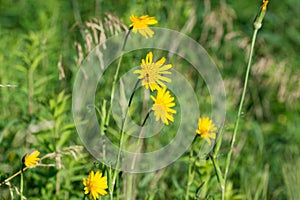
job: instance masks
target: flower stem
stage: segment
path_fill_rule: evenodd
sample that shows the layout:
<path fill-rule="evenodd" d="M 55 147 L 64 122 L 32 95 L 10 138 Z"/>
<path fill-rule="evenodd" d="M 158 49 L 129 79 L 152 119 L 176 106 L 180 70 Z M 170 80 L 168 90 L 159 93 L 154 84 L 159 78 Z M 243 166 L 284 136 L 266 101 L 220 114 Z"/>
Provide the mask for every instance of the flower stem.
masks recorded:
<path fill-rule="evenodd" d="M 266 8 L 268 1 L 264 0 L 259 12 L 254 22 L 254 30 L 253 32 L 251 45 L 249 58 L 248 61 L 247 67 L 242 94 L 239 106 L 237 117 L 235 123 L 233 134 L 231 141 L 230 149 L 227 155 L 225 166 L 224 181 L 224 187 L 226 186 L 226 182 L 230 165 L 236 138 L 237 134 L 238 127 L 241 115 L 245 97 L 250 71 L 253 54 L 254 47 L 258 30 L 260 29 L 262 25 L 262 21 L 265 15 L 266 9 Z M 222 192 L 222 199 L 226 198 L 224 197 L 225 193 L 223 194 Z M 226 192 L 226 189 L 223 190 Z"/>
<path fill-rule="evenodd" d="M 221 170 L 217 160 L 216 157 L 217 156 L 222 143 L 223 132 L 224 131 L 220 130 L 217 140 L 212 152 L 208 155 L 211 160 L 215 171 L 217 176 L 218 181 L 220 185 L 222 193 L 222 200 L 224 200 L 225 194 L 225 182 L 224 177 Z"/>
<path fill-rule="evenodd" d="M 222 200 L 224 200 L 225 194 L 225 183 L 220 167 L 217 161 L 215 156 L 211 154 L 209 154 L 209 158 L 210 158 L 214 167 L 217 177 L 219 183 L 221 188 L 222 194 Z"/>
<path fill-rule="evenodd" d="M 107 115 L 105 123 L 105 127 L 107 128 L 109 124 L 110 118 L 110 113 L 111 113 L 114 96 L 115 89 L 118 76 L 120 68 L 124 53 L 125 46 L 129 35 L 131 30 L 130 28 L 129 30 L 126 34 L 123 42 L 121 56 L 120 56 L 116 71 L 114 77 L 112 85 L 111 96 L 109 108 L 107 112 Z M 116 179 L 119 172 L 118 167 L 119 169 L 119 164 L 120 160 L 121 150 L 123 146 L 124 134 L 124 130 L 125 122 L 127 117 L 128 109 L 127 109 L 123 123 L 122 123 L 120 140 L 119 145 L 119 150 L 117 158 L 116 165 L 113 175 L 112 179 L 112 183 L 110 191 L 110 195 L 111 199 L 113 197 L 113 193 L 116 182 Z"/>
<path fill-rule="evenodd" d="M 112 183 L 112 173 L 113 175 L 112 171 L 112 167 L 110 166 L 109 165 L 108 172 L 108 184 L 109 190 L 110 200 L 113 200 L 113 196 Z"/>
<path fill-rule="evenodd" d="M 129 100 L 128 107 L 128 109 L 131 105 L 133 98 L 133 97 L 135 93 L 135 89 L 136 91 L 138 84 L 139 86 L 140 80 L 139 78 L 135 85 L 132 93 Z"/>
<path fill-rule="evenodd" d="M 143 140 L 143 128 L 152 111 L 151 109 L 150 112 L 149 110 L 145 118 L 140 126 L 141 126 L 141 130 L 139 135 L 138 144 L 137 142 L 138 149 L 137 147 L 137 152 L 140 152 L 142 148 L 143 144 L 142 142 Z M 135 166 L 137 154 L 135 154 L 133 158 L 133 160 L 131 166 L 131 170 L 133 170 Z"/>
<path fill-rule="evenodd" d="M 22 173 L 28 169 L 30 168 L 28 167 L 24 167 L 24 168 L 20 170 L 11 176 L 0 183 L 0 187 L 8 182 L 14 178 Z M 50 153 L 46 155 L 41 158 L 40 161 L 45 160 L 43 159 L 51 157 L 55 156 L 55 153 Z M 43 167 L 53 166 L 49 164 L 50 165 L 44 165 L 41 163 L 35 166 L 45 166 Z"/>
<path fill-rule="evenodd" d="M 141 152 L 141 151 L 143 144 L 143 140 L 144 126 L 152 111 L 153 110 L 151 110 L 147 112 L 146 116 L 142 122 L 140 126 L 141 128 L 138 139 L 137 144 L 137 149 L 135 154 L 134 155 L 131 165 L 131 170 L 134 170 L 136 162 L 137 157 L 137 153 Z M 126 190 L 127 195 L 126 195 L 125 199 L 132 200 L 130 199 L 135 199 L 135 192 L 133 188 L 134 185 L 136 180 L 136 176 L 132 173 L 127 175 L 127 188 L 126 186 L 127 192 Z M 131 101 L 134 93 L 135 92 L 133 92 L 131 96 L 130 103 L 128 104 L 129 106 L 131 105 Z M 135 86 L 135 87 L 134 91 L 135 91 L 136 88 L 139 82 L 139 80 Z"/>
<path fill-rule="evenodd" d="M 20 170 L 11 176 L 0 183 L 0 187 L 1 186 L 8 182 L 12 179 L 21 174 L 23 170 L 24 171 L 28 169 L 28 167 L 23 168 L 22 170 Z"/>
<path fill-rule="evenodd" d="M 215 157 L 217 156 L 220 149 L 222 143 L 223 133 L 223 129 L 220 129 L 218 135 L 217 140 L 216 138 L 216 143 L 213 148 L 212 152 L 212 156 Z"/>
<path fill-rule="evenodd" d="M 20 184 L 20 200 L 24 199 L 23 198 L 23 170 L 21 170 Z"/>
<path fill-rule="evenodd" d="M 227 156 L 226 161 L 224 178 L 225 180 L 226 181 L 230 165 L 233 151 L 237 134 L 238 127 L 240 119 L 242 112 L 243 105 L 247 87 L 248 81 L 251 65 L 253 50 L 257 33 L 257 29 L 255 29 L 252 38 L 252 40 L 250 52 L 250 57 L 249 57 L 247 69 L 245 78 L 243 90 L 239 106 L 237 117 L 235 123 L 233 134 L 231 141 L 230 149 Z"/>
<path fill-rule="evenodd" d="M 189 200 L 189 194 L 190 186 L 193 180 L 192 173 L 192 166 L 194 162 L 192 162 L 193 154 L 193 145 L 192 143 L 192 148 L 190 150 L 188 165 L 188 176 L 187 185 L 185 199 L 188 200 Z"/>
<path fill-rule="evenodd" d="M 122 46 L 122 50 L 116 70 L 113 80 L 111 92 L 111 95 L 109 108 L 107 114 L 106 120 L 105 123 L 105 127 L 109 127 L 108 126 L 110 119 L 110 115 L 112 107 L 114 96 L 115 89 L 117 80 L 119 73 L 120 68 L 124 53 L 124 51 L 128 37 L 130 33 L 131 28 L 130 30 L 129 28 L 129 30 L 126 34 L 124 38 L 124 40 Z"/>
<path fill-rule="evenodd" d="M 112 187 L 114 187 L 116 179 L 116 177 L 118 173 L 118 168 L 119 168 L 121 152 L 123 147 L 124 139 L 124 133 L 125 133 L 124 129 L 126 122 L 127 117 L 129 112 L 129 109 L 131 105 L 133 98 L 134 95 L 137 87 L 140 81 L 141 80 L 138 80 L 135 85 L 132 93 L 129 100 L 125 115 L 124 120 L 122 123 L 121 130 L 121 136 L 119 146 L 119 150 L 117 159 L 116 166 L 113 176 L 112 183 Z M 142 126 L 144 125 L 146 121 L 149 116 L 150 113 L 148 113 L 144 121 L 143 122 Z M 129 189 L 133 189 L 131 187 L 131 185 L 129 185 Z M 132 182 L 133 181 L 129 181 L 130 183 L 131 184 Z M 131 178 L 132 180 L 132 177 L 128 177 Z M 130 194 L 129 192 L 128 194 Z"/>

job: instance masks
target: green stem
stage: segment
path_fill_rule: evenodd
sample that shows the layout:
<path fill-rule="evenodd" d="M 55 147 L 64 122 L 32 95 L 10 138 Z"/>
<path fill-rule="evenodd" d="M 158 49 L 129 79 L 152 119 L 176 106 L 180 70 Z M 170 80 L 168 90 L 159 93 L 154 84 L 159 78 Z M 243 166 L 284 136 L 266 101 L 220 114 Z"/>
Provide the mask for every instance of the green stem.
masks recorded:
<path fill-rule="evenodd" d="M 21 175 L 20 180 L 20 200 L 24 199 L 23 198 L 23 170 L 21 170 L 21 174 L 20 177 Z"/>
<path fill-rule="evenodd" d="M 131 28 L 130 30 L 129 28 L 129 30 L 125 36 L 122 47 L 122 51 L 120 57 L 116 70 L 113 80 L 111 92 L 111 95 L 109 108 L 107 113 L 107 117 L 105 123 L 105 127 L 108 127 L 110 119 L 110 115 L 112 107 L 114 96 L 115 89 L 120 68 L 124 53 L 124 51 L 128 37 L 130 33 Z"/>
<path fill-rule="evenodd" d="M 129 29 L 124 38 L 123 44 L 122 47 L 121 54 L 116 70 L 113 81 L 112 86 L 111 94 L 110 103 L 107 113 L 107 115 L 104 127 L 105 127 L 105 133 L 109 124 L 112 107 L 114 96 L 115 89 L 120 68 L 124 53 L 125 46 L 131 29 Z M 119 149 L 120 149 L 118 154 L 116 163 L 116 167 L 114 171 L 112 179 L 112 183 L 110 191 L 110 194 L 111 198 L 113 197 L 113 193 L 116 182 L 116 178 L 118 173 L 119 163 L 121 151 L 123 145 L 124 131 L 124 126 L 127 115 L 127 112 L 126 112 L 124 121 L 123 122 L 121 129 L 121 135 L 119 145 Z"/>
<path fill-rule="evenodd" d="M 110 166 L 108 170 L 108 184 L 109 190 L 110 200 L 113 200 L 113 196 L 112 183 L 112 167 Z"/>
<path fill-rule="evenodd" d="M 106 115 L 107 117 L 106 112 L 106 102 L 107 102 L 104 98 L 103 103 L 101 109 L 101 135 L 102 136 L 106 135 L 105 134 L 105 125 Z M 103 137 L 102 142 L 102 148 L 103 158 L 105 161 L 106 157 L 106 139 Z"/>
<path fill-rule="evenodd" d="M 189 194 L 190 186 L 193 180 L 192 173 L 192 165 L 195 163 L 192 161 L 193 155 L 193 143 L 192 145 L 192 149 L 191 147 L 189 156 L 188 169 L 188 176 L 187 185 L 185 199 L 188 200 L 189 200 Z"/>
<path fill-rule="evenodd" d="M 152 110 L 150 110 L 146 115 L 140 126 L 141 128 L 137 144 L 137 149 L 135 154 L 134 155 L 131 165 L 131 169 L 132 171 L 135 167 L 137 155 L 137 153 L 141 152 L 141 151 L 143 144 L 143 128 L 146 123 L 146 122 L 149 117 Z M 126 192 L 127 194 L 125 199 L 132 200 L 130 199 L 135 199 L 135 192 L 133 188 L 134 185 L 136 181 L 136 176 L 133 174 L 127 174 L 127 183 Z M 135 86 L 132 94 L 129 101 L 128 106 L 129 107 L 130 107 L 133 97 L 135 91 L 140 81 L 141 80 L 138 80 Z"/>
<path fill-rule="evenodd" d="M 223 134 L 223 130 L 220 130 L 217 140 L 212 152 L 209 154 L 209 158 L 210 158 L 214 167 L 215 173 L 216 171 L 217 178 L 221 188 L 222 194 L 222 200 L 224 200 L 225 194 L 225 183 L 223 175 L 217 160 L 216 158 L 217 156 L 222 143 Z"/>
<path fill-rule="evenodd" d="M 255 29 L 252 37 L 251 49 L 250 50 L 250 55 L 247 68 L 244 84 L 243 90 L 239 106 L 237 117 L 235 124 L 232 138 L 229 152 L 227 156 L 226 162 L 225 173 L 224 179 L 226 180 L 228 173 L 232 155 L 235 142 L 237 134 L 238 127 L 241 115 L 245 97 L 249 76 L 251 65 L 252 58 L 255 41 L 258 29 Z"/>
<path fill-rule="evenodd" d="M 141 130 L 139 135 L 138 144 L 137 142 L 138 149 L 137 147 L 137 152 L 140 152 L 141 149 L 143 144 L 142 142 L 143 138 L 143 127 L 145 124 L 150 115 L 150 113 L 153 111 L 152 110 L 148 111 L 148 112 L 145 118 L 140 126 L 141 126 Z M 135 166 L 137 154 L 135 154 L 131 165 L 131 170 L 133 170 Z"/>
<path fill-rule="evenodd" d="M 127 116 L 127 113 L 129 112 L 126 112 L 124 120 L 122 124 L 121 131 L 121 136 L 119 144 L 119 150 L 117 158 L 116 165 L 113 175 L 112 184 L 112 188 L 114 188 L 116 180 L 116 178 L 119 172 L 118 170 L 120 163 L 121 152 L 123 147 L 124 137 L 124 128 Z"/>
<path fill-rule="evenodd" d="M 245 78 L 243 90 L 240 102 L 237 116 L 234 128 L 233 135 L 231 141 L 230 149 L 227 156 L 226 161 L 224 179 L 225 181 L 223 187 L 225 188 L 226 186 L 226 182 L 230 165 L 234 147 L 236 139 L 238 127 L 241 115 L 245 97 L 246 91 L 247 86 L 248 82 L 252 59 L 254 46 L 258 29 L 255 29 L 253 33 L 251 46 L 247 69 Z M 225 194 L 222 193 L 222 200 L 225 198 Z M 225 190 L 226 192 L 226 189 L 224 189 Z"/>
<path fill-rule="evenodd" d="M 85 34 L 83 28 L 82 30 L 83 24 L 83 23 L 81 18 L 78 4 L 77 0 L 72 0 L 73 10 L 74 17 L 76 22 L 79 27 L 79 28 L 82 38 L 85 38 Z"/>
<path fill-rule="evenodd" d="M 134 193 L 133 190 L 133 180 L 135 175 L 133 174 L 128 173 L 127 175 L 126 173 L 126 176 L 127 182 L 126 187 L 127 185 L 125 193 L 126 193 L 126 194 L 124 199 L 126 200 L 130 200 L 135 199 L 133 193 Z"/>
<path fill-rule="evenodd" d="M 140 80 L 139 78 L 135 85 L 132 93 L 129 100 L 128 107 L 128 109 L 131 105 L 133 98 L 134 95 L 138 85 L 139 85 L 140 81 Z"/>
<path fill-rule="evenodd" d="M 128 106 L 126 110 L 124 121 L 122 122 L 121 131 L 121 136 L 119 146 L 119 150 L 116 165 L 116 170 L 114 172 L 112 182 L 112 187 L 114 187 L 116 179 L 118 172 L 118 168 L 119 168 L 121 152 L 123 147 L 124 139 L 124 135 L 125 131 L 124 131 L 127 117 L 129 112 L 129 108 L 130 108 L 133 97 L 135 93 L 135 91 L 140 81 L 138 80 L 135 85 L 132 93 L 129 100 Z M 149 117 L 149 112 L 145 119 L 142 125 L 142 127 L 145 123 L 148 117 Z"/>
<path fill-rule="evenodd" d="M 216 142 L 216 143 L 213 148 L 212 154 L 215 158 L 216 157 L 220 149 L 222 143 L 223 133 L 223 129 L 220 129 L 218 135 Z"/>
<path fill-rule="evenodd" d="M 1 182 L 0 185 L 1 186 L 5 184 L 10 181 L 10 180 L 14 178 L 22 173 L 22 171 L 24 171 L 28 169 L 28 167 L 23 168 L 22 170 L 20 170 L 14 174 L 10 177 Z"/>
<path fill-rule="evenodd" d="M 33 101 L 32 103 L 34 93 L 33 78 L 33 71 L 31 67 L 28 70 L 28 115 L 31 117 L 33 113 Z"/>
<path fill-rule="evenodd" d="M 226 192 L 225 185 L 226 187 L 226 182 L 230 165 L 236 138 L 237 134 L 238 127 L 241 115 L 245 97 L 250 72 L 253 53 L 255 43 L 258 30 L 260 29 L 262 25 L 262 21 L 265 15 L 267 3 L 262 5 L 258 14 L 254 22 L 254 30 L 253 32 L 251 45 L 247 68 L 245 78 L 243 90 L 239 106 L 237 117 L 235 123 L 233 134 L 231 141 L 230 149 L 227 156 L 226 160 L 224 178 L 224 192 Z M 222 192 L 222 200 L 225 199 L 225 193 L 223 194 Z"/>
<path fill-rule="evenodd" d="M 209 158 L 210 158 L 214 167 L 217 177 L 219 183 L 221 187 L 222 195 L 222 200 L 224 200 L 225 194 L 225 183 L 220 167 L 217 161 L 215 156 L 210 154 L 209 153 Z"/>

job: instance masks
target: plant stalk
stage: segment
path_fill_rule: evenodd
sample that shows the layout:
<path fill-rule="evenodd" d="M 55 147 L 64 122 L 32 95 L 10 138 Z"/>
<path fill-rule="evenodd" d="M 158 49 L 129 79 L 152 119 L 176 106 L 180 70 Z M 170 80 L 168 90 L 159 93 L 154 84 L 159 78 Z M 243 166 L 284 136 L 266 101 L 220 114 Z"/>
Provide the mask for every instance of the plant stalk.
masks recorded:
<path fill-rule="evenodd" d="M 107 113 L 107 115 L 105 123 L 105 127 L 107 128 L 109 124 L 112 107 L 114 96 L 115 89 L 120 68 L 124 53 L 124 51 L 128 37 L 130 33 L 131 29 L 129 29 L 124 38 L 123 44 L 122 47 L 121 54 L 117 67 L 114 77 L 112 85 L 111 95 L 110 104 Z M 127 109 L 123 123 L 122 123 L 120 140 L 119 145 L 119 150 L 117 158 L 116 165 L 113 175 L 112 179 L 112 183 L 110 191 L 110 195 L 112 199 L 113 196 L 113 193 L 116 182 L 117 175 L 119 174 L 119 170 L 118 170 L 120 162 L 121 151 L 123 146 L 124 134 L 124 128 L 128 112 L 128 109 Z"/>
<path fill-rule="evenodd" d="M 20 184 L 20 200 L 24 199 L 23 198 L 23 170 L 21 170 Z"/>
<path fill-rule="evenodd" d="M 189 194 L 190 186 L 193 180 L 192 173 L 192 166 L 194 162 L 192 162 L 193 154 L 193 145 L 192 143 L 192 148 L 190 150 L 188 165 L 188 176 L 187 185 L 185 197 L 185 200 L 189 200 Z"/>
<path fill-rule="evenodd" d="M 261 27 L 262 25 L 262 21 L 265 15 L 266 9 L 268 2 L 268 0 L 263 0 L 263 3 L 257 16 L 254 22 L 254 29 L 252 37 L 250 52 L 247 67 L 242 94 L 239 106 L 237 117 L 235 123 L 232 139 L 231 140 L 230 149 L 227 156 L 225 165 L 224 182 L 224 191 L 226 192 L 225 185 L 226 187 L 226 182 L 230 165 L 237 134 L 238 127 L 240 120 L 241 115 L 247 88 L 249 77 L 254 48 L 257 35 L 258 31 Z M 222 200 L 226 199 L 225 198 L 225 193 L 223 194 L 222 195 Z"/>

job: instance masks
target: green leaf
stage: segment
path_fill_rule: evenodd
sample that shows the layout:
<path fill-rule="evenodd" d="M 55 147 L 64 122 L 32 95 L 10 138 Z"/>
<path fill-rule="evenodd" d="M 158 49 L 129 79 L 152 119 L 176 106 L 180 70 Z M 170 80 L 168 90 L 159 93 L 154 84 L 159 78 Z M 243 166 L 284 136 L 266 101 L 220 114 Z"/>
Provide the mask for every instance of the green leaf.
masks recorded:
<path fill-rule="evenodd" d="M 60 138 L 57 144 L 58 147 L 62 147 L 70 138 L 73 132 L 74 131 L 66 131 L 62 133 Z"/>

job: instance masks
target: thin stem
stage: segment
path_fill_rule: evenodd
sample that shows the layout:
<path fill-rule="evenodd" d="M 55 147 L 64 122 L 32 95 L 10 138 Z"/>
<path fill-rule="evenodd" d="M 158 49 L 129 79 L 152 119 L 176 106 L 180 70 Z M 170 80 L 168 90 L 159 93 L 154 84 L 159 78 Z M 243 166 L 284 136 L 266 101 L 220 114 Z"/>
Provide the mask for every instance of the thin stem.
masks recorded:
<path fill-rule="evenodd" d="M 139 136 L 138 142 L 137 145 L 138 147 L 137 152 L 140 152 L 141 149 L 143 144 L 142 145 L 143 135 L 143 128 L 152 111 L 151 109 L 150 112 L 149 110 L 145 118 L 140 126 L 141 126 L 141 130 Z M 137 154 L 135 154 L 131 165 L 131 170 L 133 170 L 135 166 Z"/>
<path fill-rule="evenodd" d="M 77 0 L 72 0 L 73 8 L 73 12 L 75 20 L 79 27 L 79 28 L 82 38 L 86 37 L 85 36 L 84 30 L 82 29 L 83 25 L 82 25 L 83 23 L 81 18 L 78 4 Z"/>
<path fill-rule="evenodd" d="M 258 29 L 255 29 L 253 34 L 251 46 L 249 59 L 246 73 L 243 90 L 240 102 L 237 116 L 235 124 L 232 138 L 231 142 L 230 149 L 227 156 L 226 163 L 224 178 L 226 180 L 228 173 L 232 155 L 235 142 L 237 134 L 238 127 L 241 115 L 245 97 L 249 76 L 251 65 L 252 58 L 255 41 Z"/>
<path fill-rule="evenodd" d="M 192 180 L 193 178 L 191 174 L 192 174 L 192 169 L 193 161 L 192 163 L 193 153 L 193 145 L 192 143 L 192 148 L 191 148 L 189 156 L 188 169 L 188 176 L 187 185 L 185 199 L 188 200 L 189 200 L 189 194 L 190 186 L 193 180 Z"/>
<path fill-rule="evenodd" d="M 115 199 L 118 199 L 116 200 L 120 199 L 120 188 L 118 187 L 117 186 L 116 197 Z M 120 180 L 118 177 L 117 182 L 118 186 L 120 181 Z"/>
<path fill-rule="evenodd" d="M 151 109 L 150 112 L 149 110 L 144 120 L 141 125 L 142 128 L 144 126 L 152 111 Z"/>
<path fill-rule="evenodd" d="M 114 188 L 117 172 L 118 167 L 119 169 L 119 164 L 121 153 L 121 151 L 123 147 L 124 133 L 125 133 L 124 129 L 126 122 L 127 117 L 129 112 L 129 108 L 131 104 L 134 94 L 139 82 L 139 80 L 138 80 L 131 95 L 129 100 L 128 107 L 127 107 L 125 115 L 124 120 L 122 123 L 121 130 L 121 136 L 119 146 L 119 151 L 117 159 L 116 168 L 115 172 L 113 176 L 112 185 Z M 143 126 L 146 120 L 149 116 L 147 115 L 143 123 Z"/>
<path fill-rule="evenodd" d="M 23 170 L 21 170 L 20 184 L 20 200 L 24 199 L 23 198 Z"/>
<path fill-rule="evenodd" d="M 144 126 L 152 111 L 153 110 L 149 110 L 146 115 L 140 126 L 141 128 L 138 139 L 137 146 L 137 150 L 135 154 L 134 155 L 131 165 L 131 169 L 132 171 L 135 167 L 137 157 L 137 153 L 141 152 L 141 151 L 143 144 L 143 140 Z M 132 200 L 130 199 L 135 199 L 135 191 L 133 188 L 134 184 L 135 186 L 136 176 L 133 174 L 128 174 L 127 177 L 127 185 L 126 192 L 127 194 L 125 199 Z M 128 105 L 130 106 L 131 105 L 131 101 L 134 94 L 134 92 L 132 94 Z M 138 85 L 139 81 L 138 81 L 135 86 L 134 90 L 135 91 Z"/>
<path fill-rule="evenodd" d="M 254 22 L 254 30 L 253 32 L 251 45 L 247 68 L 245 78 L 243 90 L 240 102 L 237 116 L 235 124 L 232 138 L 229 152 L 228 153 L 226 160 L 224 178 L 224 187 L 226 186 L 226 182 L 230 165 L 236 138 L 237 134 L 238 127 L 241 115 L 245 97 L 250 72 L 253 53 L 255 43 L 258 30 L 260 29 L 262 25 L 262 21 L 265 15 L 266 9 L 268 2 L 268 0 L 264 0 L 262 6 L 261 6 L 258 14 Z M 226 198 L 224 197 L 225 193 L 223 194 L 222 192 L 222 199 Z M 225 188 L 224 191 L 226 192 Z"/>
<path fill-rule="evenodd" d="M 214 167 L 217 177 L 219 183 L 221 187 L 222 195 L 222 200 L 224 200 L 225 196 L 225 183 L 220 167 L 215 157 L 216 156 L 214 156 L 210 154 L 209 153 L 209 158 L 210 158 Z"/>
<path fill-rule="evenodd" d="M 28 114 L 30 117 L 33 113 L 33 103 L 32 101 L 34 93 L 33 78 L 33 69 L 32 71 L 31 66 L 28 70 Z"/>
<path fill-rule="evenodd" d="M 101 0 L 96 0 L 95 7 L 95 15 L 96 17 L 100 17 L 101 15 Z"/>
<path fill-rule="evenodd" d="M 22 170 L 20 170 L 11 176 L 0 183 L 0 187 L 1 186 L 8 182 L 12 179 L 21 174 L 23 170 L 24 171 L 28 169 L 28 167 L 23 168 Z"/>
<path fill-rule="evenodd" d="M 214 145 L 213 150 L 212 152 L 214 157 L 216 157 L 220 149 L 222 143 L 223 133 L 223 129 L 220 129 L 219 132 L 216 142 L 215 147 Z"/>
<path fill-rule="evenodd" d="M 130 33 L 131 28 L 130 30 L 129 28 L 129 30 L 125 36 L 122 47 L 122 51 L 121 54 L 116 70 L 113 80 L 111 94 L 109 109 L 108 109 L 105 125 L 105 127 L 109 127 L 108 126 L 110 119 L 110 115 L 112 107 L 114 96 L 115 89 L 118 76 L 119 72 L 119 71 L 123 57 L 124 53 L 123 51 L 124 51 L 127 40 Z"/>
<path fill-rule="evenodd" d="M 114 188 L 116 180 L 117 174 L 118 174 L 118 170 L 120 162 L 121 152 L 123 147 L 124 137 L 124 132 L 125 134 L 124 128 L 127 116 L 127 113 L 129 112 L 126 112 L 124 120 L 122 124 L 121 131 L 121 136 L 119 144 L 119 150 L 117 158 L 116 165 L 113 176 L 112 183 L 112 187 Z"/>
<path fill-rule="evenodd" d="M 220 130 L 217 140 L 212 152 L 209 154 L 209 158 L 210 158 L 214 167 L 215 173 L 216 171 L 217 178 L 221 188 L 222 194 L 222 200 L 224 200 L 225 196 L 225 183 L 223 175 L 217 160 L 216 157 L 218 153 L 222 143 L 223 132 L 224 131 Z"/>
<path fill-rule="evenodd" d="M 17 176 L 20 175 L 20 174 L 30 168 L 28 167 L 26 167 L 22 169 L 17 172 L 11 176 L 0 183 L 0 187 L 1 186 L 5 184 Z M 51 157 L 55 156 L 57 154 L 53 153 L 48 153 L 50 154 L 47 154 L 40 159 L 40 162 L 45 159 Z M 51 167 L 54 165 L 44 165 L 41 163 L 39 164 L 35 165 L 37 166 L 46 167 Z"/>
<path fill-rule="evenodd" d="M 110 200 L 113 200 L 113 190 L 111 190 L 112 186 L 112 167 L 110 166 L 108 170 L 108 176 L 109 174 L 108 179 L 108 185 L 110 189 L 109 190 Z"/>
<path fill-rule="evenodd" d="M 230 165 L 236 138 L 237 134 L 238 127 L 241 115 L 244 102 L 245 95 L 248 82 L 249 75 L 251 66 L 251 64 L 253 53 L 254 46 L 257 33 L 258 30 L 256 28 L 253 33 L 251 46 L 247 69 L 245 78 L 243 90 L 239 106 L 237 117 L 235 124 L 232 138 L 229 152 L 228 153 L 226 160 L 225 170 L 224 179 L 225 180 L 224 184 L 226 184 L 226 182 Z M 225 193 L 223 196 L 222 194 L 222 199 L 224 199 Z M 226 185 L 223 186 L 226 187 Z"/>
<path fill-rule="evenodd" d="M 128 107 L 130 107 L 133 99 L 133 97 L 138 86 L 140 82 L 140 80 L 139 78 L 135 85 L 132 93 L 129 100 Z"/>
<path fill-rule="evenodd" d="M 100 116 L 101 122 L 100 126 L 101 126 L 100 130 L 101 132 L 101 136 L 104 136 L 105 134 L 105 129 L 106 129 L 105 125 L 106 115 L 107 117 L 106 112 L 106 102 L 107 102 L 104 98 L 103 103 L 101 109 Z M 106 141 L 105 137 L 103 137 L 102 142 L 102 150 L 103 158 L 105 161 L 106 157 Z"/>
<path fill-rule="evenodd" d="M 119 71 L 124 53 L 125 46 L 131 29 L 129 29 L 129 30 L 125 36 L 122 47 L 122 51 L 121 54 L 113 80 L 112 87 L 110 103 L 105 123 L 105 127 L 108 127 L 110 119 L 110 113 L 111 113 L 114 96 L 115 89 Z M 124 129 L 125 123 L 127 116 L 129 107 L 127 109 L 123 123 L 122 123 L 120 140 L 119 145 L 119 150 L 117 158 L 116 165 L 113 175 L 112 179 L 112 183 L 110 192 L 111 198 L 113 195 L 113 193 L 116 182 L 117 174 L 119 173 L 118 171 L 121 153 L 122 147 L 123 147 L 124 133 Z"/>

